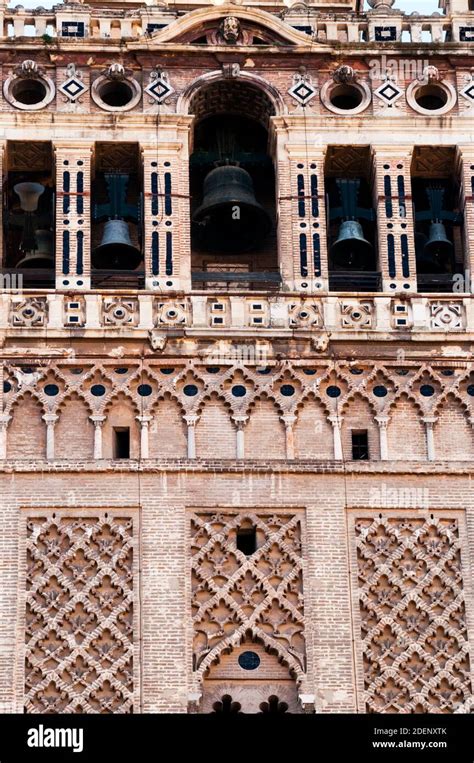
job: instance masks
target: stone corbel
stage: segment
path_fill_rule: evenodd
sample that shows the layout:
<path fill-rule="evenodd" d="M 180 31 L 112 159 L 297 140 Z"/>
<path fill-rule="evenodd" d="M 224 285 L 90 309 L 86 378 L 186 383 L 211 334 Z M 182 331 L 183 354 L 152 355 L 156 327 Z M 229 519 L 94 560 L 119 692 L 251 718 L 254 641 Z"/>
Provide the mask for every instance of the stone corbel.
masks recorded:
<path fill-rule="evenodd" d="M 150 330 L 148 334 L 149 341 L 152 349 L 156 352 L 162 352 L 165 348 L 167 341 L 167 337 L 165 333 L 154 330 Z"/>

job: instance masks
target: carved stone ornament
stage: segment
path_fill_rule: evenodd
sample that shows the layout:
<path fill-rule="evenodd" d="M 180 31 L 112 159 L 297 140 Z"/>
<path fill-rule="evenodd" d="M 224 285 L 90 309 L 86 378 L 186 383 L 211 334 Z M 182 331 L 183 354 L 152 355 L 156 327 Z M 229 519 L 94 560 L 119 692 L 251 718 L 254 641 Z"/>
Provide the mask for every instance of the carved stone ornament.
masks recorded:
<path fill-rule="evenodd" d="M 164 333 L 155 331 L 156 330 L 151 330 L 148 334 L 150 345 L 152 350 L 160 352 L 164 350 L 167 342 L 167 338 Z"/>
<path fill-rule="evenodd" d="M 347 65 L 342 65 L 333 72 L 332 76 L 333 80 L 339 84 L 346 84 L 355 82 L 356 78 L 356 74 L 354 70 L 351 66 Z"/>
<path fill-rule="evenodd" d="M 427 83 L 439 81 L 441 79 L 439 70 L 436 66 L 432 65 L 427 65 L 429 66 L 424 67 L 421 79 L 422 82 L 427 82 Z"/>
<path fill-rule="evenodd" d="M 241 27 L 239 19 L 234 16 L 227 16 L 221 23 L 220 27 L 220 31 L 223 38 L 227 43 L 236 43 L 241 33 Z"/>
<path fill-rule="evenodd" d="M 37 78 L 41 76 L 40 70 L 37 63 L 33 60 L 27 59 L 22 62 L 15 70 L 15 74 L 20 77 L 29 79 L 33 78 Z"/>
<path fill-rule="evenodd" d="M 119 63 L 113 63 L 107 68 L 105 76 L 111 80 L 115 80 L 120 81 L 126 79 L 126 74 L 125 69 L 123 65 Z"/>

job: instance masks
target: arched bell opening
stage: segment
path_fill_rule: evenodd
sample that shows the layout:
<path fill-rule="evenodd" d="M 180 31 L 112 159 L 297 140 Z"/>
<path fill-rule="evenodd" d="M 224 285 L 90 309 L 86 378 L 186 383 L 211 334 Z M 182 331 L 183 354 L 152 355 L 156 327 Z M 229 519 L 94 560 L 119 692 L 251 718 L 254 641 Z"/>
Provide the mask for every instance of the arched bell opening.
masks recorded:
<path fill-rule="evenodd" d="M 190 161 L 191 226 L 193 283 L 195 288 L 267 288 L 279 282 L 276 231 L 275 178 L 268 137 L 269 119 L 275 110 L 267 95 L 256 87 L 243 82 L 223 80 L 211 83 L 198 90 L 191 100 L 190 110 L 196 117 Z"/>
<path fill-rule="evenodd" d="M 328 149 L 326 158 L 325 177 L 326 202 L 328 218 L 328 257 L 330 290 L 339 291 L 378 291 L 381 286 L 381 276 L 378 263 L 376 225 L 371 186 L 371 159 L 369 147 L 333 146 Z"/>
<path fill-rule="evenodd" d="M 241 714 L 269 714 L 276 715 L 302 713 L 298 698 L 298 690 L 296 680 L 275 653 L 267 649 L 248 634 L 241 644 L 221 654 L 219 660 L 211 666 L 202 682 L 202 697 L 199 710 L 203 713 L 228 715 Z"/>
<path fill-rule="evenodd" d="M 122 286 L 139 287 L 143 281 L 142 228 L 141 212 L 142 182 L 139 148 L 138 143 L 97 143 L 95 147 L 92 176 L 92 210 L 91 243 L 92 281 L 93 287 L 108 288 L 116 288 Z"/>
<path fill-rule="evenodd" d="M 6 208 L 4 219 L 4 243 L 3 272 L 22 277 L 22 285 L 27 288 L 51 287 L 54 283 L 55 266 L 54 235 L 54 177 L 52 143 L 46 142 L 9 141 L 7 145 L 6 157 L 7 171 L 4 201 Z"/>
<path fill-rule="evenodd" d="M 413 213 L 415 234 L 415 249 L 418 291 L 423 292 L 452 292 L 457 281 L 456 276 L 464 273 L 463 223 L 460 198 L 461 184 L 456 165 L 456 152 L 454 147 L 436 148 L 436 162 L 433 161 L 433 147 L 416 147 L 413 156 L 411 172 Z M 470 290 L 467 285 L 459 291 Z"/>

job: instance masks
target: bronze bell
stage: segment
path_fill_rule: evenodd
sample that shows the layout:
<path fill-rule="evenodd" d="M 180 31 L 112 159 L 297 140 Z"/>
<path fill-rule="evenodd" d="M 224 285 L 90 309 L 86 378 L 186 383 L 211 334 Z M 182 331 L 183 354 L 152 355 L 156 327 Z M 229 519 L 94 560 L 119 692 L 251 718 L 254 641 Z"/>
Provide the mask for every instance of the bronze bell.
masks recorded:
<path fill-rule="evenodd" d="M 362 226 L 358 221 L 352 220 L 344 220 L 340 226 L 337 239 L 333 244 L 330 251 L 333 267 L 342 270 L 348 269 L 359 270 L 365 270 L 372 257 L 372 245 L 364 237 Z"/>
<path fill-rule="evenodd" d="M 138 266 L 142 259 L 141 251 L 132 244 L 128 223 L 125 220 L 117 219 L 105 221 L 101 243 L 93 252 L 92 261 L 94 268 L 108 270 L 133 270 Z"/>
<path fill-rule="evenodd" d="M 54 268 L 53 243 L 53 231 L 40 229 L 35 232 L 34 236 L 37 248 L 27 252 L 23 258 L 17 263 L 16 267 L 20 269 L 49 269 Z"/>
<path fill-rule="evenodd" d="M 259 244 L 271 229 L 271 219 L 268 213 L 256 200 L 251 176 L 243 168 L 231 165 L 224 165 L 211 170 L 205 178 L 203 186 L 203 201 L 193 215 L 193 222 L 202 248 L 211 251 L 230 253 L 246 252 Z"/>
<path fill-rule="evenodd" d="M 431 262 L 433 270 L 429 271 L 433 273 L 440 272 L 450 272 L 452 262 L 453 248 L 452 242 L 447 238 L 445 226 L 442 222 L 431 222 L 429 232 L 428 239 L 423 249 L 423 259 L 426 263 Z"/>

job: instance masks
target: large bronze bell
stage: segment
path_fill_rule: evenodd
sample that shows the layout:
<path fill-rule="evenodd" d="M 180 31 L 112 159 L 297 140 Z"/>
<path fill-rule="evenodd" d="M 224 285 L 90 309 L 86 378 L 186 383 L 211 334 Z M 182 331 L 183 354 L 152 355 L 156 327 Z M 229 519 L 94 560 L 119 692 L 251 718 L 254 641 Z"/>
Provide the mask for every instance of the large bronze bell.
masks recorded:
<path fill-rule="evenodd" d="M 344 220 L 340 226 L 337 239 L 331 247 L 330 252 L 333 267 L 342 270 L 350 269 L 357 270 L 366 270 L 368 265 L 371 261 L 372 255 L 372 245 L 364 237 L 362 226 L 358 221 L 352 220 Z"/>
<path fill-rule="evenodd" d="M 423 259 L 425 263 L 431 262 L 433 270 L 429 271 L 433 273 L 440 272 L 449 272 L 453 253 L 453 245 L 447 236 L 445 227 L 442 222 L 431 222 L 429 232 L 428 239 L 423 249 Z"/>
<path fill-rule="evenodd" d="M 271 218 L 265 209 L 256 200 L 251 176 L 243 168 L 231 165 L 224 165 L 211 170 L 205 178 L 203 186 L 203 201 L 194 213 L 192 218 L 200 244 L 205 250 L 229 253 L 245 252 L 258 245 L 271 229 Z"/>
<path fill-rule="evenodd" d="M 140 250 L 132 244 L 128 223 L 125 220 L 117 219 L 105 221 L 101 243 L 94 251 L 92 257 L 92 261 L 94 268 L 108 270 L 134 270 L 141 261 L 142 257 Z"/>
<path fill-rule="evenodd" d="M 16 267 L 20 269 L 50 269 L 54 267 L 53 244 L 53 231 L 40 229 L 35 232 L 34 236 L 37 248 L 27 252 L 23 258 L 17 263 Z"/>

